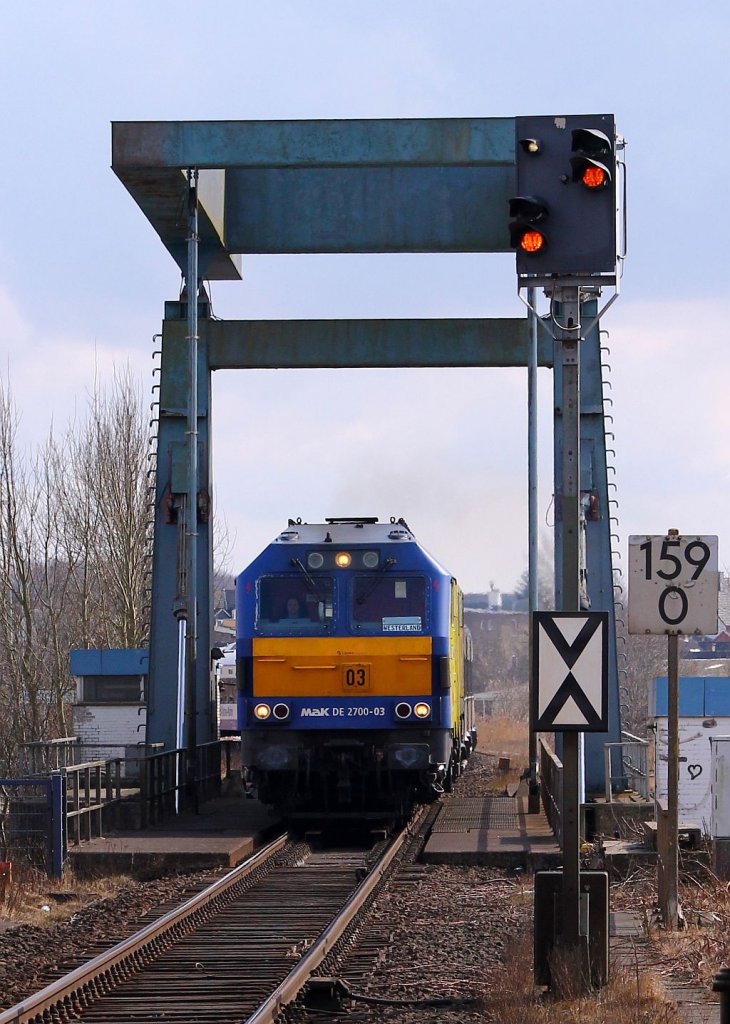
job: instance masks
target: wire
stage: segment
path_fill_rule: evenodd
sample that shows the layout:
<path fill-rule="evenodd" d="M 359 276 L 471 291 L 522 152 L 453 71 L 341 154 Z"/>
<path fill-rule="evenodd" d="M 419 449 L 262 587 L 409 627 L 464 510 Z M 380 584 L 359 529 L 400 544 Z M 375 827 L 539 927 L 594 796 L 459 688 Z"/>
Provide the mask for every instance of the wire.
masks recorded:
<path fill-rule="evenodd" d="M 335 978 L 334 982 L 333 991 L 337 996 L 349 998 L 355 1001 L 373 1005 L 431 1007 L 464 1006 L 474 1005 L 479 999 L 475 996 L 451 997 L 436 997 L 420 999 L 396 998 L 390 998 L 374 996 L 369 996 L 359 993 L 353 992 L 341 978 Z"/>
<path fill-rule="evenodd" d="M 573 326 L 566 326 L 560 323 L 556 318 L 554 312 L 554 305 L 555 303 L 554 292 L 551 292 L 550 297 L 550 302 L 549 313 L 551 321 L 559 330 L 566 331 L 577 331 L 580 337 L 581 326 L 580 317 L 577 324 Z M 579 285 L 577 289 L 578 295 L 578 308 L 580 311 L 581 289 Z"/>

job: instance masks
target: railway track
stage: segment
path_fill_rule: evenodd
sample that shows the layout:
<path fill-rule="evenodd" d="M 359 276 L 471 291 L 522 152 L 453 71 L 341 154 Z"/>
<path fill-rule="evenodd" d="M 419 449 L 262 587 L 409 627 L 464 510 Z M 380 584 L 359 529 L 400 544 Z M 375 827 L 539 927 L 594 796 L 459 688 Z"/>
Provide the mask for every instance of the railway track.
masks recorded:
<path fill-rule="evenodd" d="M 281 862 L 295 846 L 284 834 L 242 865 L 119 944 L 104 951 L 0 1015 L 0 1024 L 59 1024 L 80 1020 L 89 1024 L 200 1022 L 266 1024 L 273 1022 L 283 1007 L 294 998 L 369 900 L 414 827 L 398 834 L 373 861 L 372 851 L 325 851 L 304 853 L 293 863 Z"/>

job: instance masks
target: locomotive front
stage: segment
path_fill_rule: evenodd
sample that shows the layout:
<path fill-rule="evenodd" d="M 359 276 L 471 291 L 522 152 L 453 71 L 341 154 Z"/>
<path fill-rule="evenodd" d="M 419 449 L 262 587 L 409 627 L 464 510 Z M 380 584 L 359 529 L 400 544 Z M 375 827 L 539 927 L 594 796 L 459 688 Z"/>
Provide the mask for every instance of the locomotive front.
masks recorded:
<path fill-rule="evenodd" d="M 328 519 L 323 525 L 292 522 L 237 579 L 237 650 L 238 716 L 242 739 L 242 760 L 247 780 L 257 788 L 259 797 L 289 817 L 405 815 L 416 797 L 427 798 L 441 791 L 473 739 L 464 723 L 461 606 L 461 596 L 454 579 L 420 547 L 403 520 Z"/>

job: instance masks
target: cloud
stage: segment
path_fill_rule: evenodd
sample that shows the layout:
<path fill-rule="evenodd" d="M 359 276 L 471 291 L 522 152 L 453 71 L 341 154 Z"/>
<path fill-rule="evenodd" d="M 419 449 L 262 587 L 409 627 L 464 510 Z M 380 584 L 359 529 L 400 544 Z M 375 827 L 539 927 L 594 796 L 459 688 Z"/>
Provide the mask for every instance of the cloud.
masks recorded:
<path fill-rule="evenodd" d="M 236 533 L 235 556 L 237 572 L 258 553 L 262 509 L 271 515 L 267 543 L 292 514 L 312 523 L 330 515 L 403 516 L 433 554 L 470 587 L 483 589 L 493 578 L 509 589 L 526 565 L 526 388 L 524 371 L 420 370 L 388 371 L 255 371 L 216 378 L 214 458 L 217 504 L 225 508 L 228 524 Z"/>
<path fill-rule="evenodd" d="M 93 391 L 96 379 L 102 384 L 111 381 L 114 368 L 129 364 L 141 374 L 148 374 L 151 366 L 149 358 L 132 349 L 106 343 L 102 340 L 59 331 L 54 333 L 39 330 L 6 290 L 0 287 L 0 350 L 3 354 L 0 372 L 9 382 L 10 390 L 21 417 L 19 437 L 24 444 L 31 447 L 42 443 L 47 437 L 51 427 L 60 432 L 78 415 L 83 414 L 87 398 Z"/>

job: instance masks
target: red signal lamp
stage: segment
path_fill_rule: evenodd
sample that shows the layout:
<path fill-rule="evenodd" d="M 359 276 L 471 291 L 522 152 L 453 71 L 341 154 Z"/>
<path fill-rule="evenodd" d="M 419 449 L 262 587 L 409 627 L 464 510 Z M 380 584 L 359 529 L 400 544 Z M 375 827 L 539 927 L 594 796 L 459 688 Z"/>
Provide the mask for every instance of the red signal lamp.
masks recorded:
<path fill-rule="evenodd" d="M 597 191 L 607 187 L 611 181 L 611 173 L 606 165 L 596 160 L 583 155 L 571 157 L 570 161 L 572 168 L 572 181 L 580 183 L 590 190 Z"/>
<path fill-rule="evenodd" d="M 572 180 L 581 184 L 589 190 L 595 191 L 605 188 L 610 185 L 612 179 L 611 172 L 605 161 L 611 162 L 613 150 L 611 141 L 605 133 L 596 129 L 579 128 L 572 131 L 572 151 L 575 155 L 570 158 L 572 170 Z"/>
<path fill-rule="evenodd" d="M 587 166 L 583 171 L 581 179 L 582 183 L 588 188 L 602 188 L 607 184 L 608 178 L 606 171 L 601 165 L 595 166 Z"/>
<path fill-rule="evenodd" d="M 510 246 L 530 256 L 544 251 L 547 247 L 547 236 L 538 225 L 548 217 L 548 208 L 543 200 L 535 196 L 519 196 L 510 198 L 509 205 L 511 220 L 509 224 Z"/>
<path fill-rule="evenodd" d="M 546 244 L 545 237 L 541 232 L 533 229 L 526 229 L 522 234 L 519 240 L 519 248 L 529 254 L 536 253 L 544 249 Z"/>

